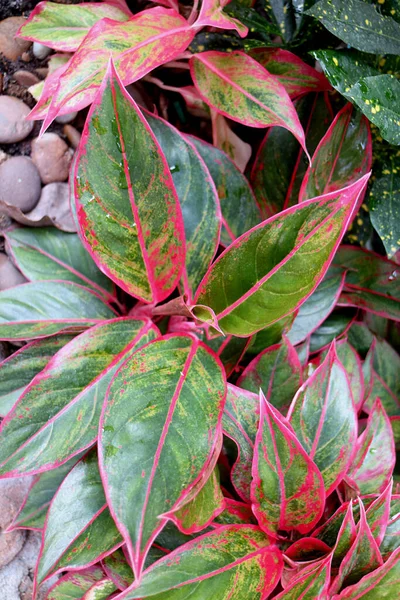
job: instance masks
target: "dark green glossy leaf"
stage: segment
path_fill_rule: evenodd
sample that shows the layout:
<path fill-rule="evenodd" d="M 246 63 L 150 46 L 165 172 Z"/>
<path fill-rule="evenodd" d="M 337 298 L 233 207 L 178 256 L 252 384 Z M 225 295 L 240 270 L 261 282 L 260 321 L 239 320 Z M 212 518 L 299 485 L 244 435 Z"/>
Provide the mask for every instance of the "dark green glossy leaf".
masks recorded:
<path fill-rule="evenodd" d="M 320 63 L 325 74 L 333 87 L 349 100 L 352 100 L 349 94 L 353 85 L 362 77 L 367 77 L 375 75 L 379 75 L 379 71 L 368 62 L 362 53 L 352 50 L 319 50 L 311 53 Z"/>
<path fill-rule="evenodd" d="M 318 467 L 322 475 L 327 496 L 335 489 L 346 474 L 353 454 L 353 450 L 357 437 L 357 418 L 348 376 L 336 353 L 335 345 L 333 343 L 323 363 L 314 372 L 297 393 L 289 410 L 288 419 L 292 426 L 300 443 Z"/>
<path fill-rule="evenodd" d="M 282 570 L 282 562 L 281 553 L 257 527 L 244 525 L 229 525 L 220 527 L 182 546 L 156 563 L 144 573 L 140 582 L 136 583 L 120 596 L 120 600 L 128 600 L 150 598 L 157 600 L 179 600 L 190 597 L 190 600 L 224 600 L 228 598 L 246 600 L 261 600 L 267 597 L 277 584 Z"/>
<path fill-rule="evenodd" d="M 221 150 L 193 136 L 187 136 L 202 157 L 214 181 L 218 194 L 221 206 L 222 216 L 221 245 L 227 246 L 238 237 L 259 223 L 261 218 L 252 190 L 247 180 L 232 160 Z"/>
<path fill-rule="evenodd" d="M 78 332 L 92 326 L 101 321 L 115 317 L 114 311 L 105 304 L 100 296 L 81 286 L 70 282 L 46 281 L 38 281 L 17 286 L 0 292 L 0 339 L 7 340 L 25 340 L 46 337 L 62 332 Z"/>
<path fill-rule="evenodd" d="M 345 334 L 354 317 L 353 311 L 342 310 L 331 313 L 318 329 L 312 333 L 310 340 L 310 352 L 314 353 L 327 347 L 335 339 Z"/>
<path fill-rule="evenodd" d="M 366 396 L 364 408 L 365 412 L 369 412 L 374 404 L 376 398 L 379 397 L 386 412 L 390 416 L 396 416 L 400 415 L 400 355 L 384 340 L 375 339 L 372 344 L 363 365 L 366 383 Z"/>
<path fill-rule="evenodd" d="M 184 231 L 181 211 L 168 164 L 155 137 L 140 110 L 123 87 L 111 65 L 91 107 L 85 126 L 75 168 L 75 203 L 83 243 L 103 272 L 129 293 L 147 303 L 162 301 L 172 292 L 179 280 L 183 268 L 185 252 Z"/>
<path fill-rule="evenodd" d="M 45 369 L 35 377 L 12 410 L 3 421 L 0 434 L 0 448 L 1 474 L 14 475 L 25 473 L 38 473 L 63 463 L 70 457 L 93 444 L 97 436 L 99 417 L 107 386 L 118 367 L 132 352 L 158 335 L 158 329 L 148 321 L 120 318 L 100 324 L 75 338 L 60 350 L 50 361 Z"/>
<path fill-rule="evenodd" d="M 43 539 L 36 577 L 39 584 L 52 574 L 62 570 L 81 568 L 94 563 L 103 555 L 122 543 L 122 539 L 108 511 L 99 471 L 96 452 L 91 452 L 72 469 L 65 479 L 54 497 L 49 510 L 43 534 Z"/>
<path fill-rule="evenodd" d="M 325 274 L 357 204 L 358 198 L 366 183 L 367 175 L 354 184 L 343 190 L 301 203 L 265 221 L 236 240 L 214 263 L 207 273 L 196 294 L 193 312 L 199 320 L 209 322 L 217 321 L 223 332 L 245 337 L 291 314 L 311 295 Z M 242 277 L 236 277 L 239 270 Z"/>
<path fill-rule="evenodd" d="M 369 329 L 366 324 L 358 321 L 357 321 L 352 324 L 347 333 L 348 340 L 352 347 L 360 354 L 361 358 L 364 358 L 368 351 L 373 341 L 374 337 L 372 333 Z"/>
<path fill-rule="evenodd" d="M 168 162 L 181 207 L 185 230 L 186 248 L 185 268 L 181 284 L 189 302 L 208 268 L 218 248 L 221 223 L 221 215 L 217 191 L 207 167 L 198 152 L 189 139 L 185 139 L 178 131 L 167 122 L 146 112 L 145 116 Z"/>
<path fill-rule="evenodd" d="M 282 343 L 270 347 L 253 359 L 245 369 L 237 382 L 238 386 L 257 394 L 261 388 L 267 396 L 268 395 L 273 406 L 281 412 L 285 414 L 295 394 L 302 383 L 302 368 L 297 353 L 288 339 L 284 335 Z"/>
<path fill-rule="evenodd" d="M 370 216 L 371 222 L 383 242 L 388 258 L 392 258 L 396 252 L 400 251 L 400 222 L 399 218 L 400 210 L 400 167 L 398 157 L 393 156 L 391 160 L 385 164 L 376 175 L 370 189 L 368 202 L 370 210 Z"/>
<path fill-rule="evenodd" d="M 400 54 L 400 25 L 390 17 L 384 16 L 378 12 L 374 6 L 360 0 L 320 0 L 305 13 L 319 19 L 327 29 L 337 37 L 356 49 L 370 53 L 383 54 Z"/>
<path fill-rule="evenodd" d="M 251 343 L 247 351 L 248 355 L 251 356 L 257 355 L 269 347 L 280 342 L 284 333 L 287 334 L 290 327 L 294 320 L 295 316 L 294 314 L 280 320 L 256 333 L 251 339 Z"/>
<path fill-rule="evenodd" d="M 308 164 L 307 158 L 299 143 L 289 131 L 279 127 L 274 127 L 269 129 L 258 150 L 250 177 L 251 182 L 262 216 L 267 218 L 297 203 L 302 180 L 307 170 Z M 294 103 L 306 135 L 306 142 L 309 152 L 313 153 L 328 127 L 332 117 L 330 108 L 323 94 L 309 94 Z"/>
<path fill-rule="evenodd" d="M 55 228 L 45 227 L 47 228 L 22 228 L 9 231 L 5 237 L 16 264 L 29 281 L 40 281 L 49 279 L 70 281 L 90 288 L 109 300 L 113 298 L 115 290 L 113 284 L 97 267 L 76 234 L 65 233 Z"/>
<path fill-rule="evenodd" d="M 67 343 L 73 339 L 73 336 L 65 335 L 61 335 L 45 339 L 31 342 L 23 347 L 3 361 L 0 365 L 0 415 L 4 417 L 11 409 L 14 404 L 34 377 L 46 366 L 53 355 Z"/>
<path fill-rule="evenodd" d="M 181 508 L 190 499 L 190 493 L 202 477 L 213 469 L 219 453 L 222 434 L 221 422 L 226 393 L 225 373 L 221 364 L 209 348 L 191 336 L 170 335 L 149 344 L 126 361 L 116 374 L 108 390 L 101 421 L 100 450 L 100 466 L 110 509 L 126 542 L 136 575 L 142 571 L 145 558 L 154 540 L 165 525 L 168 514 Z"/>
<path fill-rule="evenodd" d="M 227 377 L 229 377 L 242 358 L 247 349 L 252 343 L 252 338 L 240 338 L 230 335 L 228 336 L 223 336 L 209 340 L 205 339 L 205 341 L 219 357 L 225 369 Z"/>

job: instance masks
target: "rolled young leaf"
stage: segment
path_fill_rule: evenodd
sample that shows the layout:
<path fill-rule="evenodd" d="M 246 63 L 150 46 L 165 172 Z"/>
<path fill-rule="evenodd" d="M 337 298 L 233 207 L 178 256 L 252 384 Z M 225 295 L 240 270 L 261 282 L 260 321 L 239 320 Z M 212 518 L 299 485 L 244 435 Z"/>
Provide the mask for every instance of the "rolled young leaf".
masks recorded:
<path fill-rule="evenodd" d="M 124 85 L 137 81 L 151 70 L 172 59 L 184 51 L 192 40 L 195 32 L 177 12 L 160 7 L 156 7 L 141 12 L 125 22 L 120 23 L 109 19 L 103 19 L 93 26 L 61 76 L 43 124 L 43 129 L 47 128 L 56 116 L 78 110 L 87 106 L 94 100 L 105 74 L 111 55 Z M 34 109 L 29 118 L 38 118 Z"/>
<path fill-rule="evenodd" d="M 289 410 L 288 419 L 294 430 L 300 443 L 318 467 L 323 478 L 327 497 L 334 490 L 346 474 L 353 455 L 358 430 L 357 417 L 349 380 L 347 374 L 336 353 L 335 343 L 333 343 L 324 361 L 298 391 Z"/>
<path fill-rule="evenodd" d="M 222 365 L 210 349 L 193 336 L 167 335 L 160 340 L 149 344 L 126 361 L 118 371 L 109 387 L 100 422 L 99 459 L 102 478 L 111 512 L 125 540 L 136 576 L 141 573 L 146 556 L 154 540 L 166 524 L 165 514 L 183 507 L 190 492 L 208 470 L 215 465 L 220 442 L 222 413 L 226 394 L 225 374 Z M 185 446 L 181 441 L 184 434 Z"/>
<path fill-rule="evenodd" d="M 125 90 L 111 63 L 109 69 L 89 113 L 83 133 L 75 170 L 75 203 L 83 242 L 95 261 L 108 276 L 126 291 L 144 302 L 160 302 L 172 292 L 179 280 L 184 265 L 185 247 L 185 237 L 181 211 L 168 164 L 155 137 L 140 110 Z"/>
<path fill-rule="evenodd" d="M 290 531 L 297 531 L 302 534 L 307 533 L 317 524 L 322 515 L 325 502 L 324 482 L 320 472 L 315 464 L 300 444 L 286 419 L 277 412 L 260 391 L 260 422 L 256 438 L 252 470 L 251 496 L 253 511 L 261 528 L 271 537 L 278 537 L 279 530 Z"/>
<path fill-rule="evenodd" d="M 202 99 L 214 109 L 225 116 L 248 126 L 261 128 L 273 125 L 278 125 L 291 131 L 306 152 L 304 133 L 295 109 L 283 85 L 256 61 L 249 56 L 241 52 L 226 53 L 213 51 L 196 54 L 190 60 L 191 73 L 195 85 Z"/>
<path fill-rule="evenodd" d="M 54 228 L 17 228 L 6 233 L 5 238 L 15 263 L 29 281 L 40 281 L 51 279 L 70 281 L 92 289 L 104 297 L 109 301 L 115 298 L 115 290 L 113 284 L 97 267 L 76 234 L 65 233 Z"/>
<path fill-rule="evenodd" d="M 223 332 L 245 337 L 267 326 L 292 313 L 303 303 L 319 284 L 330 264 L 357 205 L 359 195 L 364 188 L 368 179 L 368 174 L 347 188 L 304 202 L 268 219 L 239 238 L 221 254 L 208 271 L 199 287 L 195 297 L 194 315 L 201 321 L 210 321 L 211 314 L 207 307 L 213 311 Z M 236 276 L 239 271 L 241 276 Z"/>
<path fill-rule="evenodd" d="M 95 442 L 102 403 L 110 380 L 120 363 L 136 349 L 159 335 L 158 329 L 149 321 L 121 318 L 101 323 L 75 338 L 60 350 L 50 361 L 44 370 L 35 377 L 2 423 L 0 431 L 0 474 L 9 476 L 27 473 L 38 473 L 56 467 Z"/>
<path fill-rule="evenodd" d="M 117 21 L 127 21 L 130 17 L 125 12 L 110 3 L 95 3 L 89 2 L 69 6 L 47 1 L 38 3 L 18 32 L 17 36 L 27 40 L 39 42 L 53 49 L 64 52 L 75 52 L 92 26 L 101 19 L 108 18 Z"/>
<path fill-rule="evenodd" d="M 143 574 L 141 580 L 135 583 L 118 597 L 119 600 L 127 600 L 151 598 L 155 600 L 176 600 L 190 596 L 190 600 L 203 600 L 207 599 L 222 600 L 229 598 L 233 600 L 263 600 L 268 597 L 279 581 L 283 563 L 279 549 L 273 545 L 258 527 L 245 525 L 227 525 L 219 528 L 181 546 L 164 558 L 158 561 Z"/>
<path fill-rule="evenodd" d="M 214 257 L 219 245 L 221 222 L 221 212 L 217 190 L 205 163 L 196 149 L 189 139 L 185 139 L 175 128 L 166 121 L 145 111 L 145 116 L 168 162 L 176 192 L 179 199 L 184 224 L 186 249 L 185 268 L 183 272 L 181 285 L 189 302 L 192 302 L 193 295 Z"/>
<path fill-rule="evenodd" d="M 112 319 L 116 313 L 104 303 L 103 299 L 96 293 L 75 283 L 49 280 L 23 284 L 0 292 L 0 340 L 26 340 L 37 339 L 54 335 L 61 332 L 69 333 L 81 331 L 107 319 Z"/>

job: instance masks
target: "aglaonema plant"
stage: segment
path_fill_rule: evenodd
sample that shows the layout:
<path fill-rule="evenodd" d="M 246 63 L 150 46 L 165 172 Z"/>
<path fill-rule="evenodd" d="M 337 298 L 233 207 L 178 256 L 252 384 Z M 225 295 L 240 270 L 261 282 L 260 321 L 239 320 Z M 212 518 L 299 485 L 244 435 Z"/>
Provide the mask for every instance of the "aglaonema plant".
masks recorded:
<path fill-rule="evenodd" d="M 398 52 L 398 14 L 380 4 L 320 0 L 301 14 L 279 2 L 253 7 L 250 2 L 206 0 L 191 7 L 167 0 L 131 13 L 124 0 L 66 6 L 40 1 L 19 34 L 55 49 L 47 79 L 32 91 L 39 100 L 30 117 L 43 120 L 43 131 L 60 115 L 89 107 L 70 177 L 71 204 L 78 235 L 49 228 L 12 228 L 4 233 L 7 252 L 29 282 L 0 293 L 0 339 L 20 345 L 0 366 L 0 477 L 33 476 L 30 491 L 9 529 L 24 528 L 42 531 L 42 544 L 34 578 L 34 597 L 49 578 L 58 576 L 45 599 L 262 600 L 327 600 L 397 598 L 400 573 L 400 501 L 395 464 L 400 435 L 400 294 L 397 273 L 396 193 L 395 150 L 370 128 L 370 119 L 388 142 L 398 143 L 397 104 L 387 107 L 381 93 L 393 93 L 398 84 L 384 68 L 386 57 L 373 62 L 368 52 L 390 56 Z M 357 233 L 369 208 L 382 243 L 367 230 L 368 243 Z M 176 99 L 178 117 L 168 118 L 167 94 Z M 353 48 L 337 51 L 340 39 Z M 313 16 L 335 35 L 328 37 Z M 321 62 L 317 70 L 307 49 Z M 144 107 L 146 94 L 155 99 Z"/>

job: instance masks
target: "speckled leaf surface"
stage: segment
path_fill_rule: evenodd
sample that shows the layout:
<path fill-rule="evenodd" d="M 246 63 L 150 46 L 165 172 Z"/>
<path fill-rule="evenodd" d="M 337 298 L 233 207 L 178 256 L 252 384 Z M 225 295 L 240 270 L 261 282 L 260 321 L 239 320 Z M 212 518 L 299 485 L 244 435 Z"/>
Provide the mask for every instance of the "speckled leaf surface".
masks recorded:
<path fill-rule="evenodd" d="M 350 221 L 359 196 L 366 184 L 368 176 L 364 176 L 356 183 L 340 191 L 304 202 L 268 219 L 239 238 L 219 256 L 205 276 L 196 294 L 195 303 L 213 310 L 222 331 L 240 336 L 248 336 L 292 313 L 311 295 L 325 274 L 339 245 L 342 236 Z M 194 309 L 195 316 L 205 322 L 210 319 L 210 311 L 197 305 Z M 239 269 L 241 274 L 240 280 L 236 276 Z"/>
<path fill-rule="evenodd" d="M 82 600 L 83 594 L 91 588 L 96 582 L 101 581 L 104 577 L 104 572 L 100 567 L 96 566 L 77 573 L 69 573 L 58 580 L 51 588 L 46 596 L 45 600 Z"/>
<path fill-rule="evenodd" d="M 96 452 L 91 452 L 75 466 L 65 479 L 55 495 L 50 506 L 43 533 L 42 544 L 36 574 L 36 580 L 39 584 L 46 578 L 59 571 L 79 567 L 88 566 L 98 560 L 101 555 L 122 543 L 122 539 L 111 518 L 108 511 L 98 467 L 97 456 Z M 98 527 L 96 521 L 101 522 L 102 527 Z M 104 514 L 108 514 L 108 519 L 104 519 Z M 92 534 L 97 529 L 96 536 Z"/>
<path fill-rule="evenodd" d="M 82 600 L 105 600 L 109 599 L 111 594 L 117 590 L 116 586 L 112 580 L 105 578 L 104 579 L 96 583 L 86 592 L 82 598 Z"/>
<path fill-rule="evenodd" d="M 36 41 L 56 50 L 64 52 L 75 52 L 93 25 L 103 18 L 107 18 L 116 21 L 127 21 L 130 16 L 117 7 L 107 3 L 96 4 L 91 2 L 68 6 L 52 2 L 39 2 L 32 12 L 24 25 L 19 29 L 18 36 L 24 39 Z"/>
<path fill-rule="evenodd" d="M 301 305 L 292 325 L 287 333 L 287 337 L 292 344 L 296 345 L 307 339 L 325 320 L 333 310 L 341 293 L 344 283 L 345 273 L 340 274 L 330 270 L 311 296 Z"/>
<path fill-rule="evenodd" d="M 282 569 L 282 560 L 280 551 L 269 540 L 258 527 L 243 525 L 228 525 L 206 534 L 182 546 L 155 564 L 144 573 L 140 582 L 134 584 L 119 596 L 119 600 L 128 600 L 150 598 L 157 600 L 178 600 L 190 596 L 190 600 L 205 600 L 209 598 L 215 600 L 264 600 L 277 585 Z"/>
<path fill-rule="evenodd" d="M 150 128 L 138 107 L 124 89 L 111 66 L 86 120 L 75 171 L 75 201 L 83 242 L 95 261 L 108 276 L 126 291 L 144 302 L 158 302 L 166 298 L 173 290 L 181 276 L 185 253 L 184 229 L 181 211 L 168 164 Z"/>
<path fill-rule="evenodd" d="M 226 153 L 200 139 L 189 135 L 188 138 L 196 148 L 206 164 L 216 187 L 220 202 L 222 215 L 221 244 L 227 246 L 233 241 L 260 222 L 261 218 L 253 192 L 246 178 Z"/>
<path fill-rule="evenodd" d="M 292 132 L 306 151 L 304 133 L 295 109 L 283 85 L 256 61 L 249 56 L 241 52 L 226 53 L 213 51 L 196 54 L 190 61 L 192 77 L 196 87 L 203 100 L 213 108 L 225 116 L 249 126 L 261 128 L 273 125 L 277 125 L 285 128 Z"/>
<path fill-rule="evenodd" d="M 392 258 L 400 249 L 400 226 L 398 217 L 398 213 L 400 208 L 400 172 L 398 168 L 398 157 L 392 157 L 388 161 L 378 172 L 372 184 L 369 196 L 370 219 L 372 224 L 383 242 L 388 258 Z"/>
<path fill-rule="evenodd" d="M 400 357 L 394 349 L 384 340 L 374 339 L 363 364 L 363 371 L 365 375 L 366 385 L 366 395 L 364 407 L 365 412 L 369 413 L 377 397 L 379 397 L 386 412 L 390 416 L 396 416 L 400 415 Z"/>
<path fill-rule="evenodd" d="M 362 598 L 364 600 L 375 600 L 379 598 L 390 600 L 395 597 L 398 591 L 400 572 L 400 548 L 389 557 L 389 558 L 381 567 L 366 575 L 356 584 L 346 587 L 339 596 L 334 596 L 334 600 L 358 600 Z"/>
<path fill-rule="evenodd" d="M 301 445 L 287 420 L 277 412 L 260 392 L 260 422 L 255 442 L 252 472 L 251 495 L 253 511 L 261 528 L 269 535 L 277 538 L 279 530 L 294 531 L 304 534 L 311 530 L 318 522 L 322 515 L 325 502 L 325 493 L 323 479 L 317 467 Z"/>
<path fill-rule="evenodd" d="M 340 299 L 340 305 L 355 306 L 393 320 L 400 321 L 400 279 L 398 275 L 398 265 L 372 252 L 353 246 L 341 246 L 335 257 L 335 264 L 347 270 L 344 293 Z"/>
<path fill-rule="evenodd" d="M 283 341 L 279 344 L 271 346 L 261 353 L 247 365 L 237 382 L 237 386 L 258 394 L 260 388 L 270 398 L 270 402 L 281 412 L 285 415 L 292 400 L 302 383 L 302 367 L 296 351 L 288 339 L 283 335 Z"/>
<path fill-rule="evenodd" d="M 178 131 L 166 121 L 146 112 L 145 116 L 160 145 L 169 166 L 181 209 L 184 223 L 186 252 L 185 261 L 185 267 L 182 277 L 181 285 L 190 303 L 193 295 L 209 266 L 218 248 L 221 224 L 221 214 L 217 190 L 205 163 L 191 142 L 183 137 Z"/>
<path fill-rule="evenodd" d="M 338 574 L 332 582 L 330 589 L 331 594 L 337 593 L 342 588 L 356 583 L 365 575 L 382 566 L 383 562 L 379 549 L 366 520 L 365 509 L 362 502 L 359 500 L 360 518 L 357 528 L 357 535 L 347 554 L 343 559 L 340 566 Z"/>
<path fill-rule="evenodd" d="M 93 444 L 96 439 L 101 408 L 107 387 L 113 374 L 129 354 L 158 335 L 158 329 L 150 322 L 125 318 L 120 318 L 97 325 L 74 339 L 61 349 L 50 361 L 44 370 L 33 379 L 13 409 L 2 422 L 0 433 L 1 446 L 0 455 L 0 474 L 11 476 L 26 473 L 38 473 L 63 463 L 70 457 Z"/>
<path fill-rule="evenodd" d="M 225 30 L 229 30 L 233 29 L 237 31 L 241 37 L 245 37 L 248 32 L 248 28 L 237 19 L 231 16 L 223 11 L 224 7 L 228 4 L 229 0 L 202 0 L 199 15 L 193 26 L 196 28 L 207 26 Z"/>
<path fill-rule="evenodd" d="M 102 321 L 115 317 L 115 312 L 103 302 L 102 298 L 96 293 L 75 283 L 54 281 L 38 281 L 17 286 L 0 292 L 0 340 L 31 340 L 50 336 L 63 332 L 68 333 L 81 331 Z"/>
<path fill-rule="evenodd" d="M 350 93 L 352 87 L 360 78 L 373 76 L 379 74 L 378 70 L 363 59 L 363 55 L 359 52 L 350 49 L 334 50 L 329 49 L 327 50 L 318 50 L 311 53 L 319 62 L 326 76 L 333 87 L 349 100 L 352 100 Z"/>
<path fill-rule="evenodd" d="M 249 502 L 250 498 L 251 473 L 253 457 L 254 445 L 258 427 L 259 419 L 259 402 L 258 395 L 239 388 L 228 383 L 227 396 L 222 421 L 223 430 L 224 434 L 234 441 L 237 446 L 238 452 L 238 456 L 232 467 L 231 474 L 232 482 L 236 491 L 244 501 Z"/>
<path fill-rule="evenodd" d="M 330 581 L 331 563 L 331 555 L 316 564 L 315 569 L 311 570 L 310 568 L 300 572 L 284 591 L 275 596 L 275 600 L 324 600 L 327 596 Z"/>
<path fill-rule="evenodd" d="M 354 182 L 370 171 L 372 160 L 372 141 L 368 122 L 366 118 L 349 103 L 338 113 L 324 136 L 321 140 L 312 158 L 312 164 L 308 169 L 303 180 L 299 196 L 299 202 L 340 189 Z"/>
<path fill-rule="evenodd" d="M 222 413 L 226 394 L 225 374 L 222 365 L 209 348 L 191 336 L 169 335 L 137 352 L 120 368 L 109 387 L 103 410 L 100 428 L 99 455 L 102 476 L 110 509 L 127 544 L 135 573 L 140 573 L 151 544 L 165 525 L 162 515 L 183 505 L 188 494 L 216 458 L 215 454 L 220 442 Z M 185 446 L 181 446 L 184 434 Z M 135 504 L 135 511 L 130 510 Z"/>
<path fill-rule="evenodd" d="M 332 345 L 324 361 L 314 372 L 297 393 L 290 408 L 288 418 L 301 444 L 318 467 L 322 475 L 327 496 L 335 489 L 345 475 L 352 457 L 357 436 L 357 416 L 347 373 L 337 357 L 335 345 Z"/>
<path fill-rule="evenodd" d="M 53 355 L 67 343 L 73 339 L 73 335 L 60 335 L 46 339 L 34 341 L 27 344 L 0 363 L 0 415 L 4 417 L 11 409 L 19 397 L 24 391 L 35 375 L 37 375 L 47 364 Z"/>
<path fill-rule="evenodd" d="M 356 483 L 362 494 L 377 493 L 382 493 L 386 487 L 392 475 L 395 462 L 395 452 L 392 428 L 388 417 L 379 399 L 377 399 L 368 418 L 366 428 L 357 440 L 355 455 L 352 461 L 348 474 L 351 479 Z"/>
<path fill-rule="evenodd" d="M 8 231 L 5 237 L 15 263 L 29 281 L 40 281 L 52 279 L 70 281 L 92 289 L 109 300 L 114 296 L 114 287 L 112 283 L 97 267 L 76 234 L 65 233 L 57 229 L 48 227 L 44 228 L 20 228 Z"/>
<path fill-rule="evenodd" d="M 57 115 L 69 113 L 86 107 L 94 100 L 97 92 L 101 85 L 111 55 L 123 84 L 127 85 L 145 76 L 149 71 L 174 58 L 186 49 L 193 38 L 195 32 L 175 10 L 170 10 L 160 7 L 156 7 L 141 12 L 125 22 L 120 23 L 109 19 L 103 19 L 92 27 L 60 78 L 44 122 L 43 128 L 47 127 Z"/>
<path fill-rule="evenodd" d="M 270 74 L 274 75 L 285 88 L 291 99 L 298 97 L 303 94 L 313 92 L 326 91 L 330 89 L 330 85 L 326 77 L 307 64 L 294 54 L 281 48 L 269 48 L 256 48 L 250 52 L 250 55 L 265 68 Z"/>
<path fill-rule="evenodd" d="M 297 203 L 301 184 L 308 167 L 308 160 L 302 148 L 294 136 L 287 130 L 280 127 L 274 127 L 269 129 L 257 152 L 250 176 L 250 180 L 262 215 L 267 218 Z M 295 102 L 295 106 L 305 133 L 308 152 L 313 153 L 329 125 L 332 117 L 331 110 L 324 94 L 308 94 Z"/>

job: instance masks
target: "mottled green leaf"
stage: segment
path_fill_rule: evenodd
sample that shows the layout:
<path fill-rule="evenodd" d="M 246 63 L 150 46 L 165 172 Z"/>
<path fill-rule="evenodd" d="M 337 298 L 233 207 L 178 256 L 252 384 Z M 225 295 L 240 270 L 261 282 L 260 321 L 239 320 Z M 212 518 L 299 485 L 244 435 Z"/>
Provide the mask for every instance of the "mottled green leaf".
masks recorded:
<path fill-rule="evenodd" d="M 391 505 L 391 498 L 393 486 L 393 480 L 390 480 L 382 494 L 375 499 L 368 507 L 366 513 L 366 518 L 372 534 L 378 546 L 380 546 L 384 538 L 390 517 Z"/>
<path fill-rule="evenodd" d="M 315 568 L 308 568 L 300 571 L 289 584 L 282 592 L 275 596 L 274 600 L 322 600 L 327 598 L 327 593 L 330 581 L 331 563 L 332 558 L 329 556 L 321 561 L 315 562 Z"/>
<path fill-rule="evenodd" d="M 179 280 L 184 264 L 185 246 L 182 216 L 168 164 L 155 137 L 140 110 L 126 91 L 111 65 L 89 113 L 85 126 L 75 169 L 75 199 L 77 215 L 84 244 L 104 273 L 129 293 L 145 302 L 158 302 L 164 299 L 172 292 Z"/>
<path fill-rule="evenodd" d="M 400 207 L 400 170 L 399 159 L 397 156 L 393 156 L 390 161 L 384 164 L 375 177 L 370 190 L 368 200 L 371 222 L 383 242 L 388 258 L 392 258 L 400 249 L 400 225 L 399 221 Z"/>
<path fill-rule="evenodd" d="M 289 410 L 288 418 L 301 444 L 318 467 L 322 475 L 327 496 L 334 490 L 346 474 L 350 462 L 353 454 L 353 450 L 357 437 L 357 418 L 349 381 L 345 369 L 337 357 L 335 345 L 333 343 L 323 363 L 314 372 L 297 393 Z"/>
<path fill-rule="evenodd" d="M 381 15 L 374 6 L 361 0 L 320 0 L 305 12 L 309 15 L 318 18 L 329 31 L 352 47 L 369 53 L 384 54 L 400 54 L 400 26 L 393 18 Z"/>
<path fill-rule="evenodd" d="M 252 190 L 247 180 L 232 160 L 221 150 L 194 136 L 187 136 L 196 148 L 206 164 L 213 179 L 217 190 L 221 206 L 222 218 L 221 244 L 227 246 L 238 237 L 259 223 L 261 218 Z"/>
<path fill-rule="evenodd" d="M 63 463 L 70 457 L 93 444 L 97 436 L 99 417 L 107 386 L 118 367 L 132 352 L 158 335 L 158 329 L 150 322 L 125 318 L 112 320 L 96 326 L 72 340 L 52 358 L 44 370 L 35 377 L 2 423 L 0 434 L 0 448 L 1 474 L 38 473 Z"/>
<path fill-rule="evenodd" d="M 150 598 L 157 600 L 179 600 L 190 597 L 190 600 L 204 600 L 209 598 L 215 600 L 261 600 L 267 597 L 277 585 L 282 569 L 281 553 L 257 527 L 244 525 L 228 525 L 206 534 L 182 546 L 156 563 L 143 574 L 140 582 L 135 583 L 120 596 L 120 600 L 128 600 Z"/>
<path fill-rule="evenodd" d="M 357 531 L 353 511 L 353 503 L 350 501 L 347 506 L 347 510 L 345 511 L 343 519 L 338 532 L 336 541 L 333 550 L 333 566 L 338 567 L 343 559 L 346 555 L 356 539 Z M 343 509 L 346 505 L 342 505 Z"/>
<path fill-rule="evenodd" d="M 51 48 L 64 52 L 75 52 L 92 26 L 101 19 L 108 18 L 117 21 L 127 21 L 130 17 L 115 5 L 105 3 L 97 4 L 91 2 L 68 6 L 48 1 L 39 2 L 17 34 L 24 39 L 39 42 Z"/>
<path fill-rule="evenodd" d="M 71 282 L 45 281 L 38 281 L 17 286 L 0 292 L 0 339 L 7 340 L 26 340 L 47 337 L 62 332 L 68 333 L 81 331 L 90 327 L 101 321 L 115 317 L 115 312 L 103 302 L 102 298 L 90 290 Z"/>
<path fill-rule="evenodd" d="M 19 228 L 7 232 L 5 236 L 16 264 L 26 278 L 32 281 L 40 281 L 49 279 L 70 281 L 90 288 L 109 300 L 113 298 L 115 294 L 113 283 L 98 269 L 77 235 L 63 232 L 54 228 L 47 227 L 45 228 Z"/>
<path fill-rule="evenodd" d="M 369 176 L 365 176 L 356 183 L 343 190 L 301 203 L 265 221 L 239 238 L 218 257 L 205 276 L 196 294 L 193 311 L 198 320 L 212 322 L 215 317 L 224 332 L 246 337 L 292 313 L 311 295 L 325 274 L 342 237 L 350 221 L 359 196 Z M 242 277 L 237 277 L 239 271 Z"/>
<path fill-rule="evenodd" d="M 132 570 L 126 559 L 125 555 L 122 549 L 119 549 L 103 558 L 102 564 L 107 574 L 116 584 L 119 589 L 122 590 L 126 589 L 134 581 L 134 575 Z"/>
<path fill-rule="evenodd" d="M 95 566 L 81 572 L 69 573 L 58 580 L 49 591 L 45 599 L 46 600 L 82 600 L 83 596 L 96 582 L 101 581 L 104 577 L 104 572 L 100 567 Z"/>
<path fill-rule="evenodd" d="M 217 191 L 210 174 L 203 160 L 191 142 L 183 137 L 176 129 L 167 122 L 146 112 L 145 116 L 168 162 L 176 192 L 178 196 L 184 223 L 186 247 L 185 267 L 181 285 L 190 303 L 193 295 L 210 264 L 218 248 L 221 223 L 221 215 Z"/>
<path fill-rule="evenodd" d="M 226 393 L 225 373 L 222 366 L 210 349 L 192 336 L 169 335 L 148 345 L 128 359 L 115 376 L 108 390 L 101 421 L 100 450 L 100 465 L 110 509 L 126 542 L 136 576 L 142 571 L 144 560 L 154 540 L 165 525 L 166 519 L 163 515 L 184 506 L 192 489 L 209 469 L 215 465 L 222 431 L 221 422 Z"/>

